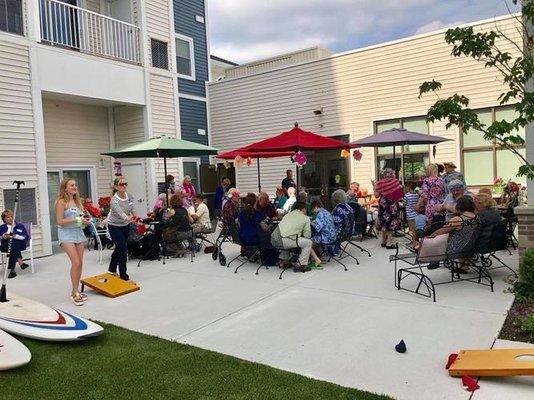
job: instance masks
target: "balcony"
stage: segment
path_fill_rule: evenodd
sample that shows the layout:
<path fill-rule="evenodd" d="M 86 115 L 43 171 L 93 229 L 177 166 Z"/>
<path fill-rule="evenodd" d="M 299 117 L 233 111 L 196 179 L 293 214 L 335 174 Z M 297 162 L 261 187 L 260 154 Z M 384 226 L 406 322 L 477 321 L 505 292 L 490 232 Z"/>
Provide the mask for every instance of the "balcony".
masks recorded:
<path fill-rule="evenodd" d="M 140 30 L 137 26 L 82 8 L 54 0 L 40 0 L 40 20 L 41 42 L 84 53 L 135 64 L 141 64 L 140 45 Z"/>

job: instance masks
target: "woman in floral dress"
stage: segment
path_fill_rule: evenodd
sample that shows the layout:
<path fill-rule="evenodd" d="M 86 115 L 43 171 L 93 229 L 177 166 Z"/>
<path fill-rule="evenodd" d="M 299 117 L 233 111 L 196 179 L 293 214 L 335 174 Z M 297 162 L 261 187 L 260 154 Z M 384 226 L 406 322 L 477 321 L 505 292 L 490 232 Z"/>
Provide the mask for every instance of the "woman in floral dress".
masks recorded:
<path fill-rule="evenodd" d="M 382 241 L 381 246 L 390 249 L 396 248 L 391 242 L 394 231 L 400 229 L 401 225 L 398 202 L 403 198 L 403 191 L 399 181 L 396 179 L 394 170 L 387 168 L 382 171 L 380 180 L 375 184 L 374 188 L 375 196 L 380 197 L 378 208 L 378 227 L 382 234 Z"/>
<path fill-rule="evenodd" d="M 429 164 L 426 169 L 426 174 L 427 176 L 423 181 L 420 198 L 416 207 L 425 206 L 425 215 L 427 222 L 432 222 L 433 215 L 437 213 L 436 206 L 443 203 L 445 194 L 445 185 L 443 180 L 438 175 L 438 168 L 436 164 Z"/>

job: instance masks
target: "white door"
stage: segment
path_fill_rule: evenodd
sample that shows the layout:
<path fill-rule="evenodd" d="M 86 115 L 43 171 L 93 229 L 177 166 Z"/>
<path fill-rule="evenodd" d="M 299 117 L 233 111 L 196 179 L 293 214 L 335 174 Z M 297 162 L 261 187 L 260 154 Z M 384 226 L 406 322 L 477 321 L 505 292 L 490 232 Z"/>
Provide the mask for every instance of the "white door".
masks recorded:
<path fill-rule="evenodd" d="M 145 173 L 145 166 L 141 163 L 136 164 L 130 164 L 128 165 L 122 164 L 122 173 L 128 181 L 128 191 L 134 198 L 135 208 L 138 215 L 142 217 L 146 215 L 149 206 L 147 200 L 147 193 Z"/>

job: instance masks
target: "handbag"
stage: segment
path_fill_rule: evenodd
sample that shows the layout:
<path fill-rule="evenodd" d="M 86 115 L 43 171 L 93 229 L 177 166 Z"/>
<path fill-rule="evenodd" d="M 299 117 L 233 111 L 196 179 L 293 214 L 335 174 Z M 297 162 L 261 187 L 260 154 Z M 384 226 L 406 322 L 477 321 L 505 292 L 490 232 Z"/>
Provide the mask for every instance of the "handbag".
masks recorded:
<path fill-rule="evenodd" d="M 422 240 L 418 255 L 418 262 L 431 262 L 444 260 L 446 257 L 447 248 L 447 244 L 449 237 L 449 233 L 441 235 L 434 237 L 426 237 Z"/>

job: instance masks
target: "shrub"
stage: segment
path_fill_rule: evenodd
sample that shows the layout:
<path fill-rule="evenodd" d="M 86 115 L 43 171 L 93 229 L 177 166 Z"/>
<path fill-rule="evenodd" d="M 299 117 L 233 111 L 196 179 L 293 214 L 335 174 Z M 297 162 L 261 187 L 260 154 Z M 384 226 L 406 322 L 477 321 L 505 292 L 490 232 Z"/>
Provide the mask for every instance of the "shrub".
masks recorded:
<path fill-rule="evenodd" d="M 521 329 L 525 332 L 532 334 L 534 334 L 534 313 L 533 315 L 529 315 L 528 317 L 524 319 L 521 325 Z"/>
<path fill-rule="evenodd" d="M 518 281 L 514 285 L 513 290 L 518 297 L 523 298 L 534 298 L 534 249 L 529 249 L 525 251 L 525 252 L 522 260 L 519 267 L 519 277 Z"/>

